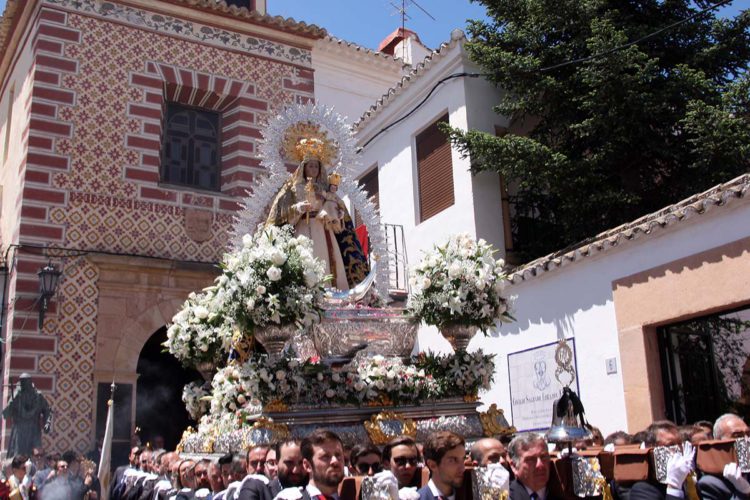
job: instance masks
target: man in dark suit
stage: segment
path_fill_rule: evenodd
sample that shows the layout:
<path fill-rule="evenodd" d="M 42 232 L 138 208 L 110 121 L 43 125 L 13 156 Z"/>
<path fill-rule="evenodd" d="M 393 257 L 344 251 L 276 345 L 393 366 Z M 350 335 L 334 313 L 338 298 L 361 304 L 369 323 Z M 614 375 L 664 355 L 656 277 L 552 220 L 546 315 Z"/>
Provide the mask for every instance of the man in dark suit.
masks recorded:
<path fill-rule="evenodd" d="M 303 459 L 301 449 L 300 442 L 296 440 L 290 440 L 276 444 L 276 455 L 278 458 L 278 471 L 276 479 L 273 479 L 268 485 L 272 498 L 276 496 L 283 489 L 293 487 L 304 487 L 308 481 L 308 476 L 303 466 Z"/>
<path fill-rule="evenodd" d="M 510 483 L 509 500 L 552 500 L 555 498 L 549 493 L 548 485 L 550 474 L 551 460 L 546 441 L 543 436 L 535 433 L 515 437 L 508 445 L 508 451 L 511 469 L 516 479 Z"/>
<path fill-rule="evenodd" d="M 750 484 L 735 462 L 725 465 L 722 478 L 707 474 L 701 477 L 697 484 L 700 495 L 705 500 L 748 500 L 750 496 Z M 748 435 L 750 429 L 740 417 L 732 413 L 723 415 L 716 420 L 713 429 L 714 439 L 734 439 Z"/>
<path fill-rule="evenodd" d="M 124 492 L 124 475 L 127 469 L 136 469 L 139 463 L 139 458 L 142 451 L 140 447 L 136 446 L 131 448 L 129 456 L 129 464 L 127 465 L 118 467 L 115 471 L 110 484 L 109 497 L 110 500 L 119 500 Z"/>
<path fill-rule="evenodd" d="M 449 431 L 440 431 L 429 435 L 424 445 L 424 453 L 425 463 L 431 472 L 431 477 L 427 485 L 418 490 L 420 500 L 455 500 L 456 492 L 463 484 L 465 465 L 465 440 L 461 436 Z"/>
<path fill-rule="evenodd" d="M 694 467 L 694 450 L 688 441 L 683 446 L 683 451 L 678 455 L 671 457 L 667 465 L 667 484 L 663 484 L 646 481 L 640 481 L 634 484 L 630 490 L 629 500 L 677 500 L 685 498 L 684 486 Z M 647 429 L 644 442 L 647 447 L 666 447 L 682 444 L 678 428 L 674 423 L 665 420 L 653 422 Z"/>

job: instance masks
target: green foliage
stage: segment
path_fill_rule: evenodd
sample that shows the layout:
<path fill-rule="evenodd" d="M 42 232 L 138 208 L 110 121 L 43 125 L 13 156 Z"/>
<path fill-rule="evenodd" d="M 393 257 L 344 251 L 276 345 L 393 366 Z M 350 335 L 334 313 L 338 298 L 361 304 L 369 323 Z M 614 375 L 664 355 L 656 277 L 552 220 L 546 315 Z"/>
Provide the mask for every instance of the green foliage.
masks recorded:
<path fill-rule="evenodd" d="M 510 119 L 509 134 L 499 137 L 476 131 L 450 130 L 452 142 L 471 159 L 473 171 L 499 171 L 511 188 L 517 205 L 516 225 L 532 229 L 515 242 L 528 259 L 553 251 L 658 209 L 750 170 L 750 87 L 747 70 L 750 59 L 750 10 L 732 19 L 722 19 L 708 13 L 621 50 L 612 50 L 688 17 L 709 4 L 682 0 L 475 0 L 487 7 L 491 22 L 470 21 L 467 50 L 493 82 L 506 91 L 493 110 Z M 548 70 L 542 69 L 609 51 L 605 56 Z"/>

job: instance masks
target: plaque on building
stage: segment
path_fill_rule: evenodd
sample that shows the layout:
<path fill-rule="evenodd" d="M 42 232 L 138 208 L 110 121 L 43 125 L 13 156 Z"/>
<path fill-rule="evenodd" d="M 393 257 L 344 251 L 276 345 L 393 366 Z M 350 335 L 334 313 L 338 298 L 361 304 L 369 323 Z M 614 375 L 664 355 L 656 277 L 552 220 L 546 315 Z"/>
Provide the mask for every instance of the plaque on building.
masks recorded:
<path fill-rule="evenodd" d="M 212 237 L 212 228 L 213 214 L 209 211 L 191 208 L 187 208 L 183 211 L 185 215 L 184 220 L 186 234 L 193 240 L 200 243 L 207 241 Z"/>

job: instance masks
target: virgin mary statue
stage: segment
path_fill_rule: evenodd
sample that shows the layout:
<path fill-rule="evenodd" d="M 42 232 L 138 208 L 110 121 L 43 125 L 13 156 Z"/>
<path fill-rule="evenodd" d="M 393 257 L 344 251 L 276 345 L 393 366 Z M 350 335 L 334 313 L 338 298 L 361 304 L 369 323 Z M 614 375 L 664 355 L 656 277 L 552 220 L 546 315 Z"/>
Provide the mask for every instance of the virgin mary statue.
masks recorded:
<path fill-rule="evenodd" d="M 306 138 L 299 141 L 295 148 L 295 159 L 299 160 L 298 167 L 281 188 L 273 200 L 266 223 L 268 225 L 293 225 L 296 234 L 306 236 L 313 241 L 315 256 L 325 262 L 328 274 L 332 275 L 332 286 L 340 290 L 349 290 L 365 279 L 369 271 L 369 266 L 354 230 L 353 223 L 347 208 L 337 193 L 340 176 L 334 173 L 327 174 L 325 164 L 331 158 L 327 153 L 327 145 L 319 138 Z"/>

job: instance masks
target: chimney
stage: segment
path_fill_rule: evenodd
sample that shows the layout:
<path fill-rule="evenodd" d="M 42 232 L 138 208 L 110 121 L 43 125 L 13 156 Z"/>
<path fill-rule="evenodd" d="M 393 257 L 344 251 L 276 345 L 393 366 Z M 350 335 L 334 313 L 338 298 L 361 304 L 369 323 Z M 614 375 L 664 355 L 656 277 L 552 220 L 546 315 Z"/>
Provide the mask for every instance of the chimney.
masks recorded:
<path fill-rule="evenodd" d="M 379 43 L 378 51 L 403 60 L 404 63 L 411 65 L 421 62 L 432 51 L 423 45 L 417 33 L 408 29 L 398 28 Z"/>
<path fill-rule="evenodd" d="M 265 15 L 267 11 L 267 0 L 224 0 L 228 6 L 234 5 L 239 8 L 244 7 L 250 10 L 255 10 L 260 14 Z"/>

